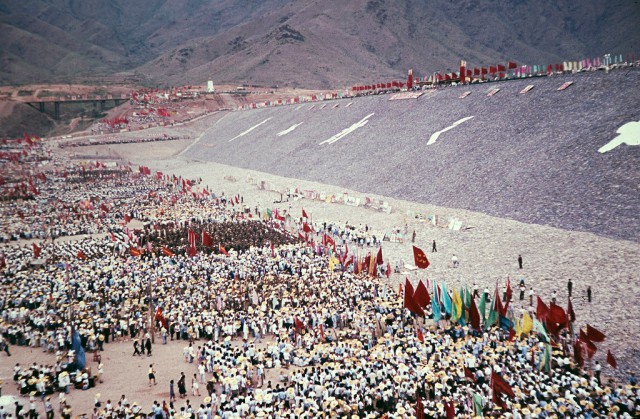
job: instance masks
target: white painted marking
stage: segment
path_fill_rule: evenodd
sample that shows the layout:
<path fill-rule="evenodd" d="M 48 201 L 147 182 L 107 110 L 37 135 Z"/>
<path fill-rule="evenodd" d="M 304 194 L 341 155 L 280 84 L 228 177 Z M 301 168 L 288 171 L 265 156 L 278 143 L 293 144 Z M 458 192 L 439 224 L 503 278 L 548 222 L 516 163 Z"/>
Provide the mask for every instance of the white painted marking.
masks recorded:
<path fill-rule="evenodd" d="M 244 136 L 260 126 L 264 124 L 270 120 L 271 119 L 273 119 L 270 117 L 252 127 L 239 134 L 235 137 L 228 141 L 231 142 L 240 137 Z"/>
<path fill-rule="evenodd" d="M 633 121 L 627 123 L 623 125 L 616 131 L 619 135 L 603 146 L 598 150 L 601 154 L 612 150 L 622 144 L 626 144 L 632 146 L 636 146 L 640 145 L 640 121 Z"/>
<path fill-rule="evenodd" d="M 328 105 L 324 104 L 319 108 L 321 109 L 323 109 Z"/>
<path fill-rule="evenodd" d="M 313 105 L 308 109 L 310 110 L 314 109 L 315 105 Z"/>
<path fill-rule="evenodd" d="M 450 126 L 434 133 L 435 134 L 432 134 L 428 142 L 427 141 L 427 145 L 430 145 L 436 142 L 440 135 L 441 134 L 447 131 L 452 129 L 468 120 L 472 119 L 475 116 L 469 116 L 471 117 L 466 117 L 459 120 Z"/>
<path fill-rule="evenodd" d="M 303 122 L 302 122 L 293 125 L 287 129 L 276 134 L 279 137 L 283 136 L 291 132 L 297 128 L 299 126 L 303 124 Z"/>
<path fill-rule="evenodd" d="M 318 144 L 320 145 L 325 144 L 332 144 L 336 142 L 355 130 L 364 126 L 368 123 L 369 118 L 375 114 L 371 113 L 359 121 L 347 128 L 346 128 L 339 133 L 324 141 Z"/>
<path fill-rule="evenodd" d="M 296 111 L 302 108 L 304 105 L 300 105 L 295 108 Z"/>
<path fill-rule="evenodd" d="M 344 107 L 348 107 L 352 105 L 353 103 L 354 102 L 350 102 Z"/>

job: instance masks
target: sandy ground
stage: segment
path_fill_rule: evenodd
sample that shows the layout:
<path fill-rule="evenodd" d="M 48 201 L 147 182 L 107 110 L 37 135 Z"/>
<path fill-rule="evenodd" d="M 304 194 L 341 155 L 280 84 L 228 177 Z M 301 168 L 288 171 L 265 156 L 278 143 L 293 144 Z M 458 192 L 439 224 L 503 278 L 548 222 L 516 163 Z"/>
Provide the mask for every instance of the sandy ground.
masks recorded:
<path fill-rule="evenodd" d="M 640 267 L 640 243 L 608 239 L 589 233 L 574 232 L 543 226 L 522 223 L 457 209 L 444 208 L 381 197 L 390 203 L 393 212 L 386 214 L 375 210 L 303 199 L 276 204 L 281 193 L 259 190 L 253 181 L 264 179 L 272 189 L 283 191 L 291 187 L 340 195 L 344 193 L 363 198 L 364 194 L 335 187 L 215 164 L 191 161 L 178 157 L 186 142 L 166 142 L 159 149 L 146 144 L 109 145 L 110 150 L 91 149 L 92 154 L 126 157 L 136 164 L 148 165 L 151 169 L 189 177 L 201 177 L 217 194 L 224 191 L 226 195 L 242 194 L 247 205 L 285 209 L 298 217 L 303 207 L 315 222 L 327 221 L 348 222 L 353 225 L 368 224 L 377 236 L 406 225 L 409 233 L 416 231 L 416 245 L 426 251 L 432 266 L 422 271 L 408 271 L 390 276 L 394 287 L 408 276 L 415 284 L 418 278 L 445 281 L 449 287 L 477 284 L 492 290 L 498 281 L 502 291 L 507 277 L 511 278 L 515 293 L 517 310 L 526 306 L 518 300 L 517 284 L 522 277 L 548 303 L 553 291 L 557 291 L 559 304 L 565 307 L 567 299 L 567 281 L 571 278 L 574 284 L 573 302 L 577 317 L 576 328 L 589 324 L 603 331 L 608 336 L 593 359 L 604 365 L 603 374 L 625 378 L 630 371 L 640 372 L 640 317 L 634 308 L 640 300 L 640 289 L 637 284 Z M 168 399 L 168 381 L 179 377 L 180 370 L 192 377 L 196 366 L 185 364 L 182 357 L 182 342 L 174 342 L 167 345 L 156 344 L 152 358 L 133 358 L 131 343 L 108 344 L 102 357 L 105 361 L 105 382 L 88 391 L 72 391 L 69 398 L 75 414 L 91 411 L 94 393 L 101 392 L 103 401 L 117 399 L 122 394 L 148 408 L 154 400 Z M 0 353 L 0 379 L 4 381 L 3 394 L 17 394 L 11 379 L 14 363 L 52 363 L 52 357 L 37 350 L 13 347 L 11 359 Z M 402 243 L 384 242 L 383 256 L 394 266 L 401 261 L 413 263 L 410 239 Z M 416 213 L 456 217 L 472 229 L 455 231 L 435 226 L 415 218 Z M 158 370 L 158 385 L 149 388 L 145 371 L 152 361 Z M 621 369 L 616 372 L 606 366 L 605 359 L 608 348 L 617 358 Z M 586 286 L 593 288 L 593 303 L 586 302 Z M 451 268 L 451 258 L 455 253 L 461 262 L 459 268 Z M 517 261 L 518 253 L 524 258 L 524 269 L 518 269 Z M 431 241 L 437 240 L 438 253 L 431 253 Z M 202 398 L 191 397 L 192 404 Z M 95 365 L 88 354 L 89 365 Z M 178 400 L 177 408 L 184 404 Z"/>

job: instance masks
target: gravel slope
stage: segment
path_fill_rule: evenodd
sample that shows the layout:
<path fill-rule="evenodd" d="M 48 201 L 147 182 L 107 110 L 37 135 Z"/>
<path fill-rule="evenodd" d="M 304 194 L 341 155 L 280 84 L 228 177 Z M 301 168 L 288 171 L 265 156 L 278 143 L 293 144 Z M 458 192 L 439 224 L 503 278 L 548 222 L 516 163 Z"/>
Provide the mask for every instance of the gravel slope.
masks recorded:
<path fill-rule="evenodd" d="M 520 221 L 594 233 L 608 237 L 636 241 L 640 241 L 640 190 L 640 147 L 622 146 L 604 155 L 596 151 L 616 136 L 616 130 L 625 123 L 640 120 L 640 70 L 634 69 L 587 73 L 445 89 L 426 94 L 416 100 L 388 101 L 389 95 L 234 112 L 215 119 L 198 143 L 183 153 L 186 158 L 220 163 L 295 178 L 315 181 L 417 202 L 476 211 Z M 371 114 L 368 122 L 333 144 L 320 144 Z M 470 116 L 474 117 L 441 134 L 434 144 L 426 145 L 432 134 Z M 567 80 L 575 84 L 562 92 L 555 90 Z M 528 84 L 536 86 L 527 95 L 517 93 Z M 284 136 L 276 134 L 302 122 L 300 126 Z M 490 98 L 485 94 L 495 86 L 502 90 Z M 472 93 L 464 99 L 458 99 L 464 90 Z"/>

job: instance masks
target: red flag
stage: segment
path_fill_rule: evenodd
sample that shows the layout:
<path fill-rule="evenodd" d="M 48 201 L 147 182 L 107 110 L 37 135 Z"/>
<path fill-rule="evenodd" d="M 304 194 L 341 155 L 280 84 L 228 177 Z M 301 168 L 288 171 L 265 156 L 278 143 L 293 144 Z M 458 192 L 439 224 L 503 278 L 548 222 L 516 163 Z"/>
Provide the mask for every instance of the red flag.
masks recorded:
<path fill-rule="evenodd" d="M 382 265 L 383 263 L 383 261 L 382 248 L 380 247 L 377 253 L 376 259 L 376 263 L 379 265 Z"/>
<path fill-rule="evenodd" d="M 126 215 L 125 213 L 124 218 L 125 223 L 129 223 L 131 221 L 131 217 L 127 214 Z"/>
<path fill-rule="evenodd" d="M 424 406 L 421 398 L 419 395 L 417 399 L 415 411 L 416 419 L 424 419 Z"/>
<path fill-rule="evenodd" d="M 304 209 L 302 209 L 302 217 L 304 218 L 308 218 L 308 216 Z"/>
<path fill-rule="evenodd" d="M 549 308 L 549 312 L 547 317 L 547 321 L 555 323 L 562 325 L 567 325 L 567 316 L 563 308 L 557 305 L 552 302 Z"/>
<path fill-rule="evenodd" d="M 499 375 L 494 371 L 492 371 L 491 376 L 491 386 L 494 392 L 495 393 L 499 393 L 507 395 L 511 398 L 515 398 L 515 395 L 511 387 L 504 379 L 504 378 Z"/>
<path fill-rule="evenodd" d="M 228 256 L 228 253 L 224 247 L 220 244 L 219 245 L 219 253 L 221 253 L 225 255 L 226 256 Z"/>
<path fill-rule="evenodd" d="M 579 333 L 579 341 L 582 342 L 585 346 L 586 351 L 587 355 L 587 356 L 590 360 L 596 351 L 597 353 L 597 348 L 596 346 L 581 329 Z"/>
<path fill-rule="evenodd" d="M 351 254 L 344 264 L 345 268 L 354 262 L 354 256 L 352 255 Z M 353 272 L 356 273 L 358 272 Z"/>
<path fill-rule="evenodd" d="M 453 401 L 450 401 L 445 403 L 445 410 L 447 419 L 454 419 L 455 417 L 455 407 L 453 403 Z"/>
<path fill-rule="evenodd" d="M 475 374 L 468 368 L 466 367 L 464 367 L 464 371 L 465 377 L 469 379 L 473 382 L 477 381 L 476 380 Z"/>
<path fill-rule="evenodd" d="M 422 280 L 420 280 L 415 290 L 413 297 L 414 301 L 421 307 L 423 308 L 431 304 L 431 299 L 427 289 Z"/>
<path fill-rule="evenodd" d="M 109 208 L 107 207 L 105 203 L 102 203 L 100 209 L 101 207 L 101 210 L 105 212 L 109 212 Z"/>
<path fill-rule="evenodd" d="M 86 254 L 82 251 L 80 249 L 77 253 L 77 258 L 82 260 L 86 260 L 87 258 Z"/>
<path fill-rule="evenodd" d="M 196 233 L 189 229 L 188 232 L 188 245 L 194 249 L 196 248 Z"/>
<path fill-rule="evenodd" d="M 195 246 L 193 246 L 187 245 L 186 249 L 186 253 L 189 257 L 193 257 L 197 254 L 197 250 Z"/>
<path fill-rule="evenodd" d="M 202 232 L 202 242 L 203 246 L 208 247 L 212 247 L 213 245 L 213 240 L 211 236 L 204 230 Z"/>
<path fill-rule="evenodd" d="M 135 256 L 141 256 L 141 254 L 142 254 L 140 250 L 136 248 L 130 248 L 130 252 L 131 256 L 137 257 Z"/>
<path fill-rule="evenodd" d="M 235 203 L 238 204 L 239 204 L 239 199 L 237 195 L 235 197 Z"/>
<path fill-rule="evenodd" d="M 34 256 L 34 258 L 39 258 L 39 257 L 41 253 L 41 248 L 35 243 L 32 244 L 32 245 Z"/>
<path fill-rule="evenodd" d="M 169 256 L 170 257 L 174 256 L 174 253 L 165 246 L 163 246 L 161 251 L 165 256 Z"/>
<path fill-rule="evenodd" d="M 593 342 L 603 342 L 606 336 L 603 333 L 587 324 L 587 331 L 586 333 L 588 338 Z"/>
<path fill-rule="evenodd" d="M 320 324 L 319 327 L 320 336 L 321 336 L 323 343 L 325 340 L 325 336 L 323 328 L 323 324 Z"/>
<path fill-rule="evenodd" d="M 299 330 L 305 329 L 305 327 L 302 321 L 296 316 L 294 321 L 295 323 L 295 328 Z"/>
<path fill-rule="evenodd" d="M 275 214 L 275 216 L 276 220 L 283 221 L 285 221 L 285 217 L 281 216 L 279 213 L 278 209 L 276 209 Z"/>
<path fill-rule="evenodd" d="M 413 247 L 414 262 L 417 267 L 421 269 L 423 269 L 427 268 L 430 264 L 424 252 L 420 249 L 415 246 L 411 246 Z"/>
<path fill-rule="evenodd" d="M 312 230 L 306 222 L 303 225 L 303 230 L 305 233 L 309 233 L 313 231 Z"/>
<path fill-rule="evenodd" d="M 615 358 L 610 351 L 611 350 L 608 350 L 607 355 L 607 363 L 612 367 L 615 369 L 617 369 L 617 362 Z"/>
<path fill-rule="evenodd" d="M 408 278 L 406 278 L 404 298 L 404 308 L 406 308 L 413 313 L 420 316 L 424 317 L 426 315 L 422 309 L 413 299 L 414 291 L 413 287 L 410 282 Z"/>
<path fill-rule="evenodd" d="M 480 314 L 474 299 L 472 295 L 469 313 L 469 321 L 471 325 L 474 329 L 479 330 L 480 328 Z"/>
<path fill-rule="evenodd" d="M 275 251 L 274 247 L 273 242 L 270 242 L 271 257 L 274 258 L 275 258 Z"/>
<path fill-rule="evenodd" d="M 549 309 L 539 296 L 537 297 L 537 301 L 536 318 L 541 322 L 545 321 L 549 313 Z"/>
<path fill-rule="evenodd" d="M 113 232 L 109 233 L 111 234 L 111 238 L 112 242 L 115 242 L 116 240 L 116 238 Z"/>
<path fill-rule="evenodd" d="M 158 308 L 155 315 L 155 320 L 161 321 L 160 322 L 164 328 L 168 330 L 168 325 L 166 320 L 162 313 L 162 309 L 160 308 Z"/>
<path fill-rule="evenodd" d="M 420 329 L 418 329 L 417 332 L 417 337 L 418 341 L 421 341 L 419 342 L 424 343 L 424 337 Z"/>
<path fill-rule="evenodd" d="M 574 343 L 574 358 L 577 364 L 582 367 L 584 364 L 584 359 L 582 355 L 582 346 L 579 340 Z"/>

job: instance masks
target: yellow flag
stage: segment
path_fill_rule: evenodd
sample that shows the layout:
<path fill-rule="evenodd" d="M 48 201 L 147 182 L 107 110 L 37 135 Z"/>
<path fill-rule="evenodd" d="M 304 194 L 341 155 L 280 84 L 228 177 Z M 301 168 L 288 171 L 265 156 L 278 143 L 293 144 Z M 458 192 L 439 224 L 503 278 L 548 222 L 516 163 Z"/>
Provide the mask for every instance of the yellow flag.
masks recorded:
<path fill-rule="evenodd" d="M 526 311 L 523 316 L 522 323 L 522 333 L 525 334 L 529 334 L 533 329 L 533 321 L 532 319 Z"/>
<path fill-rule="evenodd" d="M 521 337 L 522 331 L 521 323 L 520 319 L 515 319 L 515 327 L 516 335 L 519 339 Z"/>
<path fill-rule="evenodd" d="M 451 319 L 456 322 L 461 315 L 462 313 L 462 300 L 456 289 L 454 287 L 453 293 L 453 297 L 452 299 L 455 306 L 456 310 L 455 309 L 457 319 Z"/>

